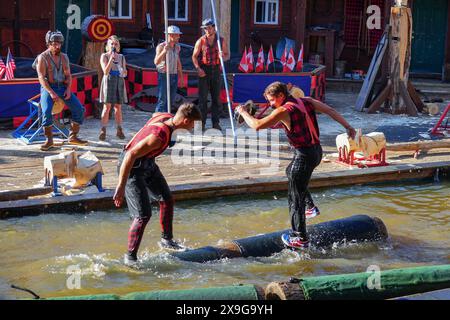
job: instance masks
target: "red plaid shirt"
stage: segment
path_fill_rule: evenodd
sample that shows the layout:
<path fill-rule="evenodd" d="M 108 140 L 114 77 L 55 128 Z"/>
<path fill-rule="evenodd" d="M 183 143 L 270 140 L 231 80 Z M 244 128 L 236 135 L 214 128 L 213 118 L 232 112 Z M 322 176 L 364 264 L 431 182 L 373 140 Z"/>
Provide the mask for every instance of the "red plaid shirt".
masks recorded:
<path fill-rule="evenodd" d="M 297 101 L 293 98 L 289 97 L 286 101 L 283 107 L 287 109 L 290 115 L 291 123 L 291 131 L 283 124 L 284 129 L 291 145 L 296 148 L 306 147 L 310 147 L 314 145 L 321 144 L 319 140 L 313 139 L 312 135 L 311 130 L 315 130 L 318 139 L 319 135 L 319 129 L 315 111 L 313 105 L 304 99 L 299 99 L 302 101 L 314 127 L 310 130 L 306 116 L 297 105 Z"/>

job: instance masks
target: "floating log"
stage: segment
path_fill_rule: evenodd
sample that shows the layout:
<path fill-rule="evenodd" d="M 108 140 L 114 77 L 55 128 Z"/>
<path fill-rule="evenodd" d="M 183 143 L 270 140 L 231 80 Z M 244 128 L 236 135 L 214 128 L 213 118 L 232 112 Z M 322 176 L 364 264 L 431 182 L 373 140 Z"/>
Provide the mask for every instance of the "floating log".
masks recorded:
<path fill-rule="evenodd" d="M 426 150 L 438 148 L 450 148 L 450 139 L 442 139 L 444 140 L 428 141 L 422 141 L 410 142 L 390 144 L 387 144 L 386 149 L 388 151 L 409 151 Z"/>
<path fill-rule="evenodd" d="M 450 287 L 450 265 L 441 265 L 437 266 L 431 266 L 397 269 L 377 272 L 377 270 L 359 273 L 302 278 L 297 281 L 285 282 L 276 282 L 270 283 L 266 288 L 266 300 L 327 300 L 331 299 L 335 300 L 374 299 L 388 299 L 417 293 L 421 293 Z"/>
<path fill-rule="evenodd" d="M 366 215 L 357 215 L 349 217 L 308 226 L 307 231 L 309 235 L 311 245 L 317 248 L 326 248 L 331 247 L 334 243 L 349 242 L 354 241 L 361 242 L 382 241 L 387 239 L 388 235 L 385 225 L 381 220 L 375 217 L 370 217 Z M 281 235 L 289 231 L 289 229 L 277 232 L 240 239 L 217 246 L 209 246 L 182 252 L 176 252 L 171 254 L 181 260 L 201 263 L 213 260 L 218 260 L 224 258 L 249 257 L 256 257 L 269 256 L 275 253 L 282 251 L 285 247 L 281 240 Z"/>
<path fill-rule="evenodd" d="M 110 294 L 87 295 L 79 296 L 55 297 L 41 300 L 225 300 L 264 300 L 264 289 L 255 285 L 235 285 L 235 286 L 204 288 L 180 290 L 163 290 L 159 291 L 137 292 L 121 296 L 120 295 Z"/>

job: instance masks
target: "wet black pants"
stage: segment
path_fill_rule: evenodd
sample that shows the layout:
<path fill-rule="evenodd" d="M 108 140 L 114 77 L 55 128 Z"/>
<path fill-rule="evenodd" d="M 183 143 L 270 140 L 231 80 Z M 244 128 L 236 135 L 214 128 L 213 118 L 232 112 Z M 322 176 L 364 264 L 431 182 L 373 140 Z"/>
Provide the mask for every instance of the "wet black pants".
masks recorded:
<path fill-rule="evenodd" d="M 313 170 L 320 164 L 322 157 L 322 149 L 320 145 L 317 145 L 312 147 L 296 149 L 293 160 L 287 167 L 286 172 L 288 179 L 288 197 L 289 211 L 291 222 L 291 227 L 293 231 L 304 240 L 309 240 L 306 231 L 305 207 L 307 197 L 311 198 L 308 190 L 308 186 Z"/>

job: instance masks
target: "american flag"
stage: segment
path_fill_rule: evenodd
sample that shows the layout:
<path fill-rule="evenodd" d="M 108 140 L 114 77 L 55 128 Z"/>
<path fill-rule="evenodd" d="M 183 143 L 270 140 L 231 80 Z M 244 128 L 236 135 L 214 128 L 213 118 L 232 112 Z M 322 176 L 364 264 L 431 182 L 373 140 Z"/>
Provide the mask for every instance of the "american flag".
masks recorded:
<path fill-rule="evenodd" d="M 6 71 L 5 80 L 10 80 L 14 79 L 14 71 L 16 68 L 15 62 L 13 58 L 9 48 L 8 49 L 8 53 L 6 63 Z"/>
<path fill-rule="evenodd" d="M 0 80 L 2 80 L 6 71 L 6 67 L 0 55 Z"/>

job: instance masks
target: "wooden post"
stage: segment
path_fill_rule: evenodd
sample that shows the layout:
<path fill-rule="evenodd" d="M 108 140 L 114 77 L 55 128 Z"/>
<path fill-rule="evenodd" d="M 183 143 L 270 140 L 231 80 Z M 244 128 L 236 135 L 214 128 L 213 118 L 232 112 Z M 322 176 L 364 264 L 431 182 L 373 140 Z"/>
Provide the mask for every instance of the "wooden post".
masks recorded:
<path fill-rule="evenodd" d="M 104 51 L 104 47 L 105 43 L 103 42 L 99 42 L 85 41 L 86 44 L 85 49 L 85 53 L 83 59 L 83 65 L 87 68 L 92 69 L 97 71 L 98 79 L 99 87 L 102 80 L 103 75 L 103 71 L 101 67 L 100 60 L 101 55 Z"/>
<path fill-rule="evenodd" d="M 403 6 L 396 6 L 391 8 L 391 13 L 390 22 L 391 26 L 389 55 L 390 61 L 390 78 L 392 82 L 393 98 L 391 104 L 393 114 L 407 113 L 413 116 L 417 116 L 417 109 L 416 105 L 411 98 L 408 89 L 409 71 L 411 56 L 412 17 L 411 9 Z"/>

